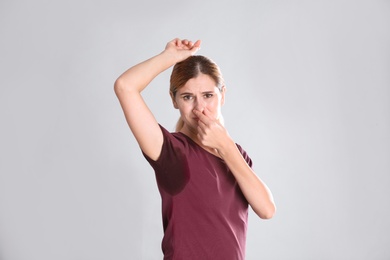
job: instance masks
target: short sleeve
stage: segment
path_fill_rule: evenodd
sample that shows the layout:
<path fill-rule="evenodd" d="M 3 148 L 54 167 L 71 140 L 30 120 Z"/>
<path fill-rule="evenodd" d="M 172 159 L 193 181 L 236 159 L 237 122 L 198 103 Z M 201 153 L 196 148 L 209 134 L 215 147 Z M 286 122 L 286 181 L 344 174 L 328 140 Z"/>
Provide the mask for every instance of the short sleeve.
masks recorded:
<path fill-rule="evenodd" d="M 237 147 L 241 153 L 243 157 L 249 166 L 252 168 L 252 161 L 251 159 L 245 150 L 238 144 L 236 144 Z"/>
<path fill-rule="evenodd" d="M 188 181 L 188 166 L 187 159 L 185 155 L 185 146 L 183 142 L 165 129 L 165 128 L 160 125 L 161 130 L 163 135 L 163 144 L 162 148 L 161 153 L 158 159 L 154 161 L 144 153 L 143 154 L 146 159 L 154 170 L 155 172 L 157 183 L 164 191 L 172 195 L 176 194 L 182 190 Z"/>

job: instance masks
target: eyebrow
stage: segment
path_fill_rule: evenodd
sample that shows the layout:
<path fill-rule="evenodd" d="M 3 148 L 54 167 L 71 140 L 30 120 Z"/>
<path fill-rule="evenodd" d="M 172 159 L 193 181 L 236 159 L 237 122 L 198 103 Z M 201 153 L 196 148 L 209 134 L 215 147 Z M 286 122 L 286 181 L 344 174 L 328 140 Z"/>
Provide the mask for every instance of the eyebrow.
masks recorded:
<path fill-rule="evenodd" d="M 181 93 L 180 96 L 189 95 L 193 95 L 193 93 L 187 92 L 183 92 L 185 93 Z M 216 92 L 213 91 L 206 91 L 202 92 L 202 94 L 212 94 Z"/>
<path fill-rule="evenodd" d="M 187 92 L 183 92 L 185 93 L 181 93 L 180 96 L 189 95 L 193 95 L 193 93 Z"/>

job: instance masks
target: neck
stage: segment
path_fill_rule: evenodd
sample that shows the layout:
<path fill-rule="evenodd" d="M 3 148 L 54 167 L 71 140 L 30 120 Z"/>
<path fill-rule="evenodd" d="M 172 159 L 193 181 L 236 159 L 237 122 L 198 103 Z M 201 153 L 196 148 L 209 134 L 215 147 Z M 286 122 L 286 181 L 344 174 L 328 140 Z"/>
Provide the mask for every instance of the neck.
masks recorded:
<path fill-rule="evenodd" d="M 196 129 L 190 128 L 186 126 L 188 125 L 184 124 L 182 128 L 178 131 L 180 132 L 191 138 L 193 141 L 200 145 L 201 145 L 198 139 L 197 135 L 198 133 Z"/>
<path fill-rule="evenodd" d="M 198 134 L 196 129 L 189 128 L 185 125 L 178 131 L 184 134 L 194 141 L 194 142 L 208 152 L 216 156 L 221 158 L 219 154 L 217 149 L 205 146 L 200 142 L 197 134 Z"/>

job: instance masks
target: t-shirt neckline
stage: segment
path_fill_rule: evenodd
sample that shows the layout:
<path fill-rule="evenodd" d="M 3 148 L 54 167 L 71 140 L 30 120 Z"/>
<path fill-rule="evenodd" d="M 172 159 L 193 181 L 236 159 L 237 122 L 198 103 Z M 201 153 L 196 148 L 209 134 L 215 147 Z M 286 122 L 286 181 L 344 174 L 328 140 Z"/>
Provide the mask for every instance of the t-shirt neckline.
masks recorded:
<path fill-rule="evenodd" d="M 185 137 L 185 138 L 189 140 L 195 145 L 204 151 L 208 154 L 218 159 L 223 161 L 223 159 L 221 157 L 217 156 L 214 154 L 210 152 L 201 146 L 197 143 L 191 138 L 185 134 L 181 132 L 176 132 L 174 133 L 178 133 Z"/>

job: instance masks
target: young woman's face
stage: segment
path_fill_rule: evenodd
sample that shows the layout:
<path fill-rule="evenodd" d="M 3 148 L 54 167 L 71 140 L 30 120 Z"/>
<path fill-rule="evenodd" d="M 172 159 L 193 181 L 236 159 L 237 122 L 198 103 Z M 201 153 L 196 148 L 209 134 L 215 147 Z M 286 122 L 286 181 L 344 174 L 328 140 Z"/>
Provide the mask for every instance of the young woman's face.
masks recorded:
<path fill-rule="evenodd" d="M 176 92 L 175 98 L 173 98 L 174 107 L 180 110 L 181 117 L 184 122 L 184 127 L 190 128 L 188 129 L 193 131 L 197 128 L 198 124 L 197 122 L 198 120 L 196 116 L 193 112 L 194 109 L 203 112 L 206 107 L 211 113 L 213 119 L 219 119 L 221 115 L 221 107 L 224 102 L 225 88 L 223 87 L 221 92 L 217 87 L 215 81 L 209 76 L 204 74 L 200 74 L 195 78 L 193 78 L 187 81 L 185 85 Z"/>

